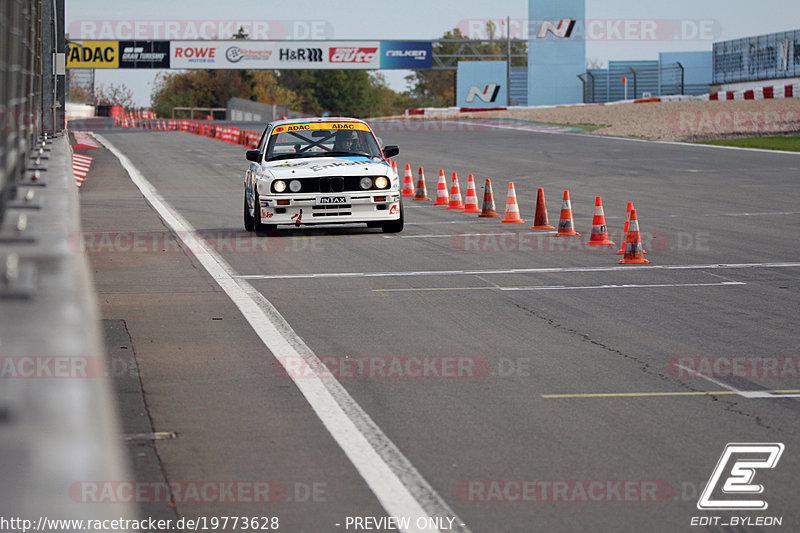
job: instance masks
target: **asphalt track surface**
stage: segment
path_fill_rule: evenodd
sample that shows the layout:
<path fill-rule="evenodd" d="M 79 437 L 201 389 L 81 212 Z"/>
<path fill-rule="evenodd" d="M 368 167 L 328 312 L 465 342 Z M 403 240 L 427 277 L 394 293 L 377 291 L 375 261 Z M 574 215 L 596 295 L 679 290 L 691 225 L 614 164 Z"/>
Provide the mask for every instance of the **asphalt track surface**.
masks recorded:
<path fill-rule="evenodd" d="M 800 298 L 800 194 L 797 183 L 800 155 L 739 150 L 464 125 L 390 122 L 374 124 L 385 143 L 400 145 L 399 168 L 424 166 L 429 195 L 434 195 L 439 168 L 459 174 L 463 193 L 468 174 L 492 179 L 498 210 L 502 212 L 508 180 L 513 180 L 525 224 L 502 224 L 404 198 L 407 228 L 394 236 L 363 227 L 284 228 L 270 235 L 251 235 L 241 229 L 244 148 L 185 133 L 115 130 L 100 132 L 187 224 L 210 239 L 212 250 L 178 245 L 168 223 L 149 204 L 113 154 L 100 149 L 81 191 L 85 240 L 110 232 L 116 242 L 94 240 L 89 246 L 103 317 L 124 322 L 133 345 L 152 431 L 176 433 L 177 438 L 155 441 L 161 472 L 169 482 L 270 482 L 270 501 L 177 498 L 174 509 L 179 516 L 278 516 L 282 531 L 354 531 L 352 517 L 383 517 L 411 508 L 385 501 L 366 480 L 370 466 L 357 468 L 303 395 L 305 374 L 291 380 L 218 280 L 230 274 L 231 286 L 255 288 L 245 298 L 266 299 L 312 352 L 332 367 L 343 392 L 379 427 L 377 440 L 395 451 L 377 454 L 406 486 L 422 480 L 428 485 L 407 487 L 420 508 L 454 518 L 453 530 L 480 532 L 582 531 L 790 531 L 800 527 L 796 487 L 800 469 L 798 342 Z M 786 448 L 775 468 L 755 470 L 769 508 L 763 511 L 699 511 L 697 502 L 727 443 L 782 443 Z M 569 189 L 579 237 L 558 238 L 530 231 L 538 186 L 545 188 L 551 224 L 557 223 L 563 189 Z M 635 202 L 650 266 L 617 265 L 626 202 Z M 601 195 L 615 248 L 587 246 L 595 195 Z M 204 261 L 217 254 L 231 267 L 225 275 L 210 276 Z M 731 515 L 751 517 L 748 527 L 721 528 Z M 756 527 L 756 517 L 782 517 L 782 527 Z M 690 526 L 692 517 L 722 517 L 714 527 Z M 730 373 L 732 358 L 751 358 L 748 369 Z M 364 375 L 352 375 L 348 361 L 364 364 Z M 710 369 L 706 380 L 685 368 Z"/>

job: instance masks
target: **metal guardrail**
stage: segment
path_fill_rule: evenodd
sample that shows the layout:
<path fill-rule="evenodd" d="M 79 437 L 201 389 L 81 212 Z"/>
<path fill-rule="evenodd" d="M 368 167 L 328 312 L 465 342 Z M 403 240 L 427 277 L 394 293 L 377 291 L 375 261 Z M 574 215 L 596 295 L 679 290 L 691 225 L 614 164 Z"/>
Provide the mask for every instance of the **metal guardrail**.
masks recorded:
<path fill-rule="evenodd" d="M 78 195 L 72 170 L 72 154 L 64 124 L 63 101 L 63 26 L 64 0 L 1 0 L 0 7 L 0 113 L 3 128 L 0 137 L 0 454 L 3 474 L 0 478 L 0 517 L 25 520 L 50 519 L 81 519 L 132 518 L 134 513 L 129 503 L 88 503 L 81 497 L 81 483 L 129 479 L 127 462 L 123 455 L 115 399 L 103 370 L 106 366 L 95 294 L 86 257 L 79 248 L 80 222 Z M 39 529 L 54 529 L 42 524 Z"/>

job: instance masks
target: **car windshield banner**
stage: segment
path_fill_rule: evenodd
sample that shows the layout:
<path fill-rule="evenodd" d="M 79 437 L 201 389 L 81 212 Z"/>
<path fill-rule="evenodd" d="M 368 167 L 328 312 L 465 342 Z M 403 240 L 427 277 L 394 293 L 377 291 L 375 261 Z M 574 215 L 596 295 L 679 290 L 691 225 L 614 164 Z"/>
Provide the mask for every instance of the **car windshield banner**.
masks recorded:
<path fill-rule="evenodd" d="M 273 135 L 286 132 L 309 130 L 330 130 L 334 129 L 343 130 L 351 130 L 370 131 L 369 127 L 365 124 L 357 122 L 312 122 L 308 123 L 303 123 L 287 124 L 275 127 L 271 133 Z"/>

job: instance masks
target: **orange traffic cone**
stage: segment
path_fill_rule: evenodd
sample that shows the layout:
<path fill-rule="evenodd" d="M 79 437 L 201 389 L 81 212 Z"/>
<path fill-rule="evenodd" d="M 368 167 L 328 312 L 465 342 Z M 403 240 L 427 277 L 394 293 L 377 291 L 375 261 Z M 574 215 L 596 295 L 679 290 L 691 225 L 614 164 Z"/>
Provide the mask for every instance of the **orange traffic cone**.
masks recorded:
<path fill-rule="evenodd" d="M 453 171 L 452 177 L 448 209 L 464 209 L 464 205 L 462 199 L 457 173 Z"/>
<path fill-rule="evenodd" d="M 575 231 L 571 204 L 568 190 L 564 190 L 561 213 L 559 222 L 558 231 L 554 236 L 556 237 L 569 236 L 578 236 L 581 234 Z"/>
<path fill-rule="evenodd" d="M 625 253 L 625 249 L 627 240 L 627 234 L 629 226 L 630 216 L 631 212 L 634 208 L 633 202 L 627 202 L 626 217 L 622 234 L 622 238 L 621 247 L 616 253 L 618 255 L 622 255 Z M 648 252 L 644 249 L 641 251 L 645 254 Z"/>
<path fill-rule="evenodd" d="M 437 189 L 437 196 L 435 201 L 433 205 L 436 206 L 442 206 L 440 205 L 449 206 L 449 198 L 447 190 L 447 184 L 445 175 L 443 169 L 440 169 L 438 184 Z"/>
<path fill-rule="evenodd" d="M 390 160 L 391 167 L 394 173 L 399 177 L 399 175 L 397 171 L 397 166 L 395 161 L 394 160 Z"/>
<path fill-rule="evenodd" d="M 592 229 L 590 237 L 590 241 L 585 243 L 587 245 L 614 245 L 615 243 L 610 240 L 607 227 L 602 204 L 602 200 L 600 196 L 596 196 L 594 215 L 593 216 Z"/>
<path fill-rule="evenodd" d="M 481 213 L 477 216 L 480 218 L 499 218 L 500 216 L 496 211 L 495 203 L 490 179 L 487 178 L 485 182 L 483 206 Z"/>
<path fill-rule="evenodd" d="M 629 227 L 627 234 L 625 253 L 623 259 L 619 261 L 619 264 L 648 264 L 650 261 L 644 258 L 644 255 L 637 217 L 635 208 L 631 210 L 630 216 Z"/>
<path fill-rule="evenodd" d="M 508 191 L 504 219 L 500 222 L 505 223 L 523 223 L 524 221 L 521 217 L 517 201 L 513 182 L 510 181 Z"/>
<path fill-rule="evenodd" d="M 428 201 L 432 200 L 427 196 L 427 191 L 424 173 L 422 165 L 421 167 L 420 165 L 418 173 L 418 179 L 416 187 L 416 193 L 415 197 L 413 201 Z"/>
<path fill-rule="evenodd" d="M 529 229 L 535 230 L 545 230 L 556 229 L 551 225 L 549 224 L 549 220 L 543 188 L 538 188 L 536 209 L 534 221 L 534 226 Z"/>
<path fill-rule="evenodd" d="M 469 174 L 468 181 L 466 196 L 465 207 L 461 213 L 481 213 L 482 211 L 478 206 L 478 202 L 475 183 L 474 176 L 473 174 Z"/>
<path fill-rule="evenodd" d="M 404 179 L 402 189 L 402 196 L 405 197 L 415 196 L 415 189 L 412 177 L 411 171 L 410 164 L 406 164 L 405 168 Z"/>

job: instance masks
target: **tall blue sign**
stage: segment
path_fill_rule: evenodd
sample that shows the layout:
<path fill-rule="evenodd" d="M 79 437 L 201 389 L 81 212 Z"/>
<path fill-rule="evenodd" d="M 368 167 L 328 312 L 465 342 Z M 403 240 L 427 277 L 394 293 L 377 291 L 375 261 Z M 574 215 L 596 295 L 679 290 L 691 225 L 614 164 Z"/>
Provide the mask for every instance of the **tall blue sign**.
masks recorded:
<path fill-rule="evenodd" d="M 461 107 L 488 108 L 507 105 L 507 63 L 503 61 L 459 61 L 457 75 L 457 105 Z"/>
<path fill-rule="evenodd" d="M 529 0 L 528 93 L 528 105 L 553 105 L 583 102 L 582 83 L 577 76 L 585 71 L 585 39 L 579 29 L 585 25 L 585 0 Z"/>

